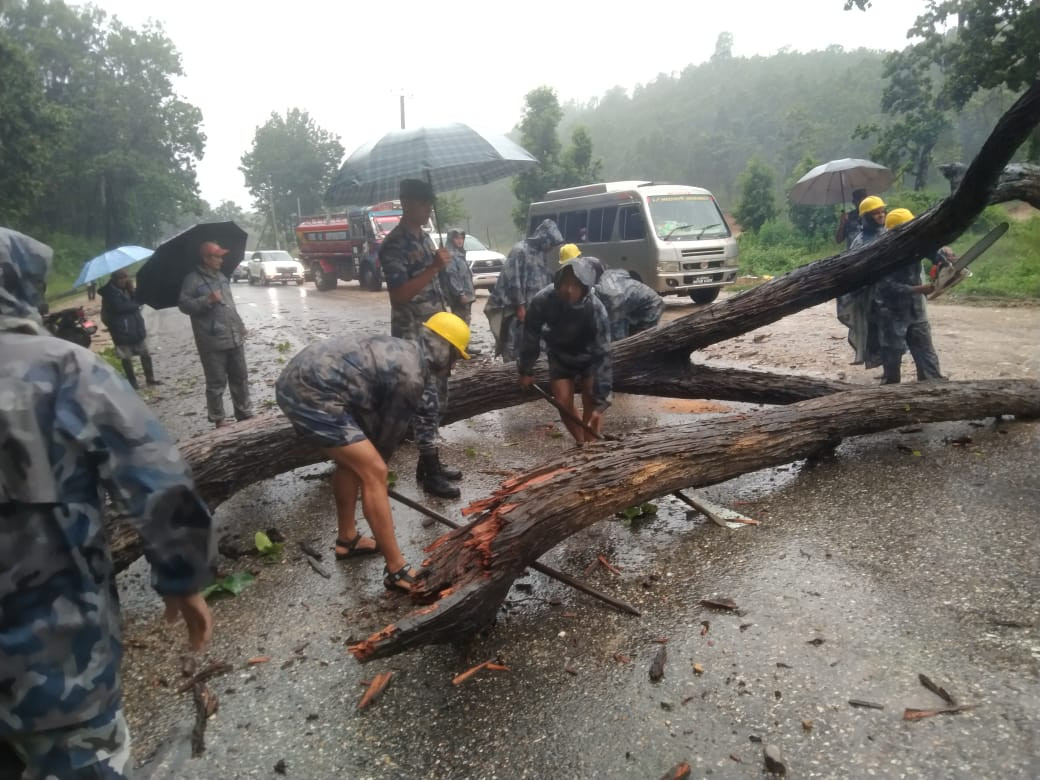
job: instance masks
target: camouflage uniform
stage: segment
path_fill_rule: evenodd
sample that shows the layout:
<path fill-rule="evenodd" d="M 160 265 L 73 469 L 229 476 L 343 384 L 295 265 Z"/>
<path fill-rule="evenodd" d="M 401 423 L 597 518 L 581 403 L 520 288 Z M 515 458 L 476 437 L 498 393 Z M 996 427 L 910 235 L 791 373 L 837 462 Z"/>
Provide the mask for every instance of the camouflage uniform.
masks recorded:
<path fill-rule="evenodd" d="M 29 282 L 45 277 L 48 258 L 7 231 L 0 231 L 0 268 L 5 276 L 0 296 L 0 451 L 0 741 L 11 745 L 28 766 L 27 777 L 123 777 L 128 761 L 128 739 L 121 711 L 119 676 L 121 636 L 115 578 L 102 512 L 102 486 L 125 511 L 142 536 L 155 590 L 164 595 L 191 595 L 207 584 L 214 543 L 211 517 L 169 435 L 123 378 L 89 351 L 45 333 L 33 308 L 38 299 Z"/>
<path fill-rule="evenodd" d="M 384 336 L 345 335 L 318 341 L 305 348 L 290 361 L 276 382 L 276 397 L 279 405 L 298 433 L 319 447 L 335 447 L 369 439 L 387 461 L 405 436 L 411 423 L 415 426 L 417 440 L 433 441 L 439 414 L 438 397 L 431 364 L 447 366 L 447 343 L 435 344 L 437 338 L 424 329 L 421 339 L 416 341 Z"/>
<path fill-rule="evenodd" d="M 452 259 L 448 266 L 441 272 L 441 286 L 447 297 L 451 312 L 455 314 L 469 324 L 471 320 L 471 311 L 472 305 L 475 300 L 475 291 L 472 272 L 466 258 L 466 251 L 455 246 L 454 241 L 455 235 L 466 235 L 459 230 L 451 230 L 448 234 L 447 247 L 451 253 Z"/>
<path fill-rule="evenodd" d="M 532 300 L 551 280 L 546 261 L 548 251 L 563 244 L 564 240 L 555 222 L 546 218 L 540 223 L 531 236 L 517 243 L 509 253 L 494 287 L 491 292 L 485 309 L 496 341 L 496 354 L 500 354 L 506 362 L 516 361 L 523 335 L 523 326 L 516 317 L 517 307 L 529 305 Z"/>
<path fill-rule="evenodd" d="M 216 424 L 225 418 L 223 398 L 224 389 L 229 386 L 235 418 L 241 420 L 253 417 L 244 349 L 245 327 L 237 311 L 228 278 L 221 272 L 208 269 L 200 265 L 183 278 L 178 307 L 184 313 L 190 316 L 196 344 L 205 375 L 208 419 Z M 214 292 L 221 292 L 222 303 L 211 303 L 207 297 Z"/>
<path fill-rule="evenodd" d="M 593 377 L 593 396 L 598 410 L 606 409 L 612 401 L 612 368 L 610 348 L 610 322 L 605 308 L 592 287 L 595 277 L 585 258 L 578 258 L 557 272 L 554 283 L 543 288 L 528 305 L 517 369 L 521 375 L 532 375 L 541 350 L 541 338 L 545 339 L 551 379 Z M 584 298 L 576 304 L 570 306 L 557 295 L 556 287 L 567 267 L 573 267 L 578 278 L 589 289 Z"/>
<path fill-rule="evenodd" d="M 430 236 L 424 230 L 419 238 L 408 230 L 402 221 L 388 235 L 381 246 L 379 257 L 388 290 L 392 291 L 400 287 L 433 263 L 436 249 Z M 422 323 L 435 313 L 450 310 L 441 286 L 441 274 L 437 274 L 420 292 L 407 302 L 399 304 L 391 303 L 391 336 L 418 341 L 422 329 Z"/>
<path fill-rule="evenodd" d="M 873 302 L 878 322 L 878 332 L 886 383 L 896 383 L 900 382 L 902 355 L 909 350 L 916 367 L 918 381 L 942 379 L 937 354 L 933 346 L 924 295 L 911 289 L 922 284 L 920 260 L 899 267 L 879 280 L 872 288 Z M 938 255 L 932 262 L 939 262 Z"/>
<path fill-rule="evenodd" d="M 650 328 L 655 327 L 659 322 L 664 310 L 664 302 L 661 296 L 652 288 L 632 278 L 628 271 L 621 269 L 609 269 L 604 271 L 595 287 L 596 293 L 607 311 L 611 328 L 611 340 L 616 341 Z"/>
<path fill-rule="evenodd" d="M 874 301 L 874 285 L 869 285 L 837 297 L 837 319 L 849 329 L 848 340 L 854 351 L 853 365 L 862 364 L 869 370 L 883 364 Z M 857 249 L 872 242 L 886 232 L 884 227 L 876 224 L 873 219 L 863 219 L 862 228 L 850 245 L 850 249 Z"/>

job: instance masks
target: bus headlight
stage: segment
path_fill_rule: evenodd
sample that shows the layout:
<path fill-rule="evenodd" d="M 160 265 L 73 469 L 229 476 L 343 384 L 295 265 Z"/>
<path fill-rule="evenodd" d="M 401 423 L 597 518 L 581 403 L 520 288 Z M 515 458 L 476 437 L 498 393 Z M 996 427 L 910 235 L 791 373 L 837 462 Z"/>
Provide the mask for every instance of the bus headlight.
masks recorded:
<path fill-rule="evenodd" d="M 681 270 L 679 261 L 659 261 L 658 266 L 658 273 L 664 274 L 675 273 L 679 273 Z"/>

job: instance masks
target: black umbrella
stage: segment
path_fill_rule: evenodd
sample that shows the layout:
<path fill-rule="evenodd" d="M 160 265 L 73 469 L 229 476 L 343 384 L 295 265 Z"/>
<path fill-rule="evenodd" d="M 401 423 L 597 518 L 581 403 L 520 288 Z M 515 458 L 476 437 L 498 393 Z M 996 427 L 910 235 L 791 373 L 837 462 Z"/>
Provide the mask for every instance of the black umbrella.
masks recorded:
<path fill-rule="evenodd" d="M 157 309 L 175 307 L 178 302 L 181 284 L 185 276 L 201 263 L 199 251 L 201 244 L 207 241 L 213 241 L 230 251 L 224 256 L 221 270 L 228 278 L 243 258 L 248 234 L 234 222 L 226 222 L 197 224 L 161 243 L 136 274 L 136 297 L 139 302 Z"/>

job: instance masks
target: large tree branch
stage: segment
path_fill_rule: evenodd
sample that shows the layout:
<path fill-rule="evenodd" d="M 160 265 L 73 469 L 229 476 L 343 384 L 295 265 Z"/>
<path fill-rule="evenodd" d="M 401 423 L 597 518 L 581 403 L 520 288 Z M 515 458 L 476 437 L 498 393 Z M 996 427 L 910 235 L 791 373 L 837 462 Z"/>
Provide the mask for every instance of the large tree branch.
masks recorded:
<path fill-rule="evenodd" d="M 1040 416 L 1040 382 L 1027 380 L 954 383 L 921 383 L 852 390 L 788 406 L 642 432 L 619 442 L 601 442 L 565 452 L 557 458 L 503 483 L 492 496 L 474 503 L 465 512 L 480 514 L 477 520 L 436 540 L 428 549 L 430 556 L 424 564 L 431 572 L 415 596 L 417 601 L 435 601 L 349 649 L 361 661 L 387 656 L 421 644 L 460 640 L 492 619 L 513 582 L 526 566 L 564 539 L 626 507 L 683 488 L 717 483 L 745 473 L 802 458 L 844 437 L 870 433 L 909 424 L 1006 414 Z"/>

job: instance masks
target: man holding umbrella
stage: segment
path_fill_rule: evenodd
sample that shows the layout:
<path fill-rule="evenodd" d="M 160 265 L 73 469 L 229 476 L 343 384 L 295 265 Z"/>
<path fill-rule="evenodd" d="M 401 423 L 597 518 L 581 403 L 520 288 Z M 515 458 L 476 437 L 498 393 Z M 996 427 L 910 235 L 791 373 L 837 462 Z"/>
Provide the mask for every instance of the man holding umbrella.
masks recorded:
<path fill-rule="evenodd" d="M 391 336 L 418 342 L 422 340 L 423 324 L 436 313 L 450 311 L 447 297 L 441 286 L 441 273 L 451 262 L 451 253 L 445 248 L 436 248 L 424 227 L 429 221 L 433 210 L 434 194 L 430 183 L 417 179 L 405 179 L 400 182 L 401 220 L 385 239 L 380 250 L 380 261 L 391 301 Z M 420 453 L 415 478 L 425 491 L 444 498 L 458 498 L 461 491 L 447 480 L 462 479 L 461 471 L 446 468 L 441 464 L 436 443 L 436 427 L 415 426 L 416 442 Z M 440 410 L 447 407 L 447 374 L 436 377 Z"/>
<path fill-rule="evenodd" d="M 199 248 L 200 264 L 185 276 L 181 284 L 178 308 L 190 316 L 195 340 L 205 375 L 208 418 L 218 428 L 225 424 L 223 393 L 229 385 L 235 418 L 242 421 L 253 416 L 244 351 L 245 328 L 235 306 L 228 278 L 221 271 L 224 256 L 229 251 L 213 241 L 204 241 Z"/>

